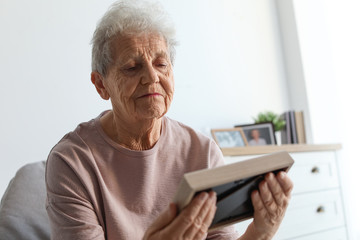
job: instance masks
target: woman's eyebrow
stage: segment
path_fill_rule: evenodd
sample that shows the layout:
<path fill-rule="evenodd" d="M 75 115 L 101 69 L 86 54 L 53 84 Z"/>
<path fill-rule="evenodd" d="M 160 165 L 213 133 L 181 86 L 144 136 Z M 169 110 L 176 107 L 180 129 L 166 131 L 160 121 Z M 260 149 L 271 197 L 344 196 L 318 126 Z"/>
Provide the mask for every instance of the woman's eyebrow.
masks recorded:
<path fill-rule="evenodd" d="M 169 57 L 169 55 L 168 51 L 161 50 L 161 51 L 156 52 L 155 55 L 156 58 L 161 57 L 165 57 L 165 58 Z"/>
<path fill-rule="evenodd" d="M 144 53 L 139 54 L 138 52 L 133 52 L 129 53 L 125 53 L 124 55 L 120 57 L 119 61 L 118 61 L 120 65 L 122 65 L 126 64 L 130 61 L 134 61 L 139 62 L 143 59 Z M 157 51 L 153 51 L 155 52 L 151 53 L 151 57 L 156 58 L 162 57 L 167 58 L 169 58 L 169 54 L 168 51 L 164 50 L 161 50 Z"/>
<path fill-rule="evenodd" d="M 121 66 L 122 65 L 129 63 L 131 61 L 133 61 L 137 62 L 142 59 L 142 55 L 140 55 L 136 53 L 127 53 L 129 54 L 124 54 L 124 55 L 120 57 L 118 62 Z"/>

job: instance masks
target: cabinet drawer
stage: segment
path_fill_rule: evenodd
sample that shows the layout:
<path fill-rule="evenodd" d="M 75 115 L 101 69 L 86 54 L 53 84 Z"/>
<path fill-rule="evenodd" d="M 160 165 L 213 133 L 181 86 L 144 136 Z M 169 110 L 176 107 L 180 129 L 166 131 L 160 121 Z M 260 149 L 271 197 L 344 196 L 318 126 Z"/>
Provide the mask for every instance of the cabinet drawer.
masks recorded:
<path fill-rule="evenodd" d="M 338 189 L 323 192 L 304 194 L 293 196 L 292 198 L 285 217 L 278 232 L 274 238 L 274 240 L 280 240 L 291 239 L 302 236 L 343 227 L 345 226 L 341 200 Z M 236 224 L 235 227 L 239 233 L 244 233 L 250 223 L 251 223 L 252 219 Z M 312 239 L 338 239 L 336 238 L 323 238 L 307 238 Z M 342 240 L 347 238 L 338 238 Z M 342 234 L 337 236 L 343 236 Z"/>
<path fill-rule="evenodd" d="M 332 190 L 328 191 L 297 195 L 293 196 L 282 224 L 277 235 L 276 239 L 287 239 L 313 233 L 332 229 L 345 226 L 344 214 L 342 207 L 342 202 L 339 190 Z"/>
<path fill-rule="evenodd" d="M 291 155 L 295 162 L 292 169 L 290 170 L 289 175 L 293 181 L 294 185 L 293 194 L 316 191 L 321 190 L 335 188 L 339 188 L 339 183 L 336 164 L 336 159 L 335 152 L 314 152 L 310 153 L 292 153 Z"/>
<path fill-rule="evenodd" d="M 344 228 L 338 228 L 340 229 L 336 229 L 323 232 L 309 235 L 307 236 L 296 238 L 292 238 L 295 240 L 345 240 L 349 239 L 347 237 L 346 229 Z"/>

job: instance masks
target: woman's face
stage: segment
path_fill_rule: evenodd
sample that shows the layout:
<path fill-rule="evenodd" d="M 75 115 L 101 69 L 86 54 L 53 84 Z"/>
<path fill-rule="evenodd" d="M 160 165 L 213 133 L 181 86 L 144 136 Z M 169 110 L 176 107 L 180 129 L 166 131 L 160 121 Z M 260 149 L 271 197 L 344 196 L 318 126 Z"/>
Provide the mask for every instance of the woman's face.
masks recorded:
<path fill-rule="evenodd" d="M 144 34 L 136 35 L 122 36 L 114 39 L 112 43 L 113 64 L 111 65 L 103 82 L 105 88 L 110 97 L 115 115 L 119 113 L 121 117 L 125 117 L 129 119 L 137 119 L 141 120 L 159 118 L 163 116 L 168 110 L 173 99 L 174 85 L 173 72 L 167 45 L 163 38 L 156 34 Z"/>

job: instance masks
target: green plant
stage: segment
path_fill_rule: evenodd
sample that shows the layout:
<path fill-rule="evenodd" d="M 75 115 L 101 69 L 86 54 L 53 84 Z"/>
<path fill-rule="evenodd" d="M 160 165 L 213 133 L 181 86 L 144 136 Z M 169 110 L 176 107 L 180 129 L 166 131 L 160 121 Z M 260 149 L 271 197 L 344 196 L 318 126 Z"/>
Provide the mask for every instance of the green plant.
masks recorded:
<path fill-rule="evenodd" d="M 281 119 L 280 116 L 270 111 L 265 111 L 267 112 L 260 112 L 255 119 L 254 117 L 255 123 L 261 123 L 268 122 L 272 122 L 274 126 L 274 130 L 277 131 L 278 131 L 282 130 L 285 126 L 286 123 L 285 120 Z"/>

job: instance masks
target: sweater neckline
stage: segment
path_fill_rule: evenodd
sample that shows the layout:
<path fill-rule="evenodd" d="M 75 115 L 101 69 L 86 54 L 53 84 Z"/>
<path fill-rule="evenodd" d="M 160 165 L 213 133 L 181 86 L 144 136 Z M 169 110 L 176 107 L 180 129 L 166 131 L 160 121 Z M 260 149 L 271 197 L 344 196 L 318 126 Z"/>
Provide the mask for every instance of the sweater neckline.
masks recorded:
<path fill-rule="evenodd" d="M 166 125 L 167 119 L 164 115 L 161 120 L 161 132 L 160 136 L 158 140 L 152 148 L 147 150 L 132 150 L 124 147 L 112 140 L 105 132 L 102 127 L 100 122 L 100 118 L 105 114 L 111 110 L 107 110 L 103 112 L 100 115 L 94 119 L 95 128 L 102 138 L 112 147 L 118 151 L 129 156 L 141 157 L 142 156 L 148 156 L 154 154 L 158 150 L 160 145 L 162 145 L 163 140 L 165 137 L 167 133 L 167 129 Z"/>

